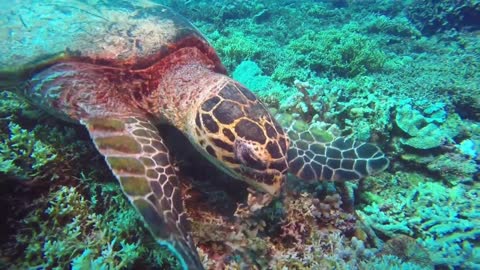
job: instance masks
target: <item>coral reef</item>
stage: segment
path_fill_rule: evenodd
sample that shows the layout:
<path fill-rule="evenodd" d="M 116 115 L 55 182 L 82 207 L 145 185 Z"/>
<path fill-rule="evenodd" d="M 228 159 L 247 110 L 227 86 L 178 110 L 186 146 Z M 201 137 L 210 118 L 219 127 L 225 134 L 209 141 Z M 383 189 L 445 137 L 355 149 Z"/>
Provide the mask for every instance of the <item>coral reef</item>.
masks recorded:
<path fill-rule="evenodd" d="M 380 234 L 392 238 L 402 235 L 408 235 L 417 239 L 418 243 L 422 245 L 425 250 L 429 251 L 430 257 L 435 265 L 447 265 L 474 269 L 480 264 L 477 255 L 478 251 L 473 246 L 470 241 L 476 241 L 480 233 L 476 225 L 480 220 L 476 213 L 478 208 L 478 190 L 462 184 L 449 188 L 438 183 L 424 180 L 416 184 L 408 184 L 410 174 L 397 175 L 403 179 L 399 179 L 405 186 L 400 185 L 390 191 L 384 196 L 382 201 L 371 203 L 358 212 L 361 218 Z"/>
<path fill-rule="evenodd" d="M 356 269 L 363 266 L 376 264 L 375 254 L 380 254 L 377 249 L 368 248 L 365 242 L 352 235 L 357 228 L 355 215 L 346 212 L 340 208 L 342 203 L 338 194 L 328 195 L 321 199 L 315 198 L 307 193 L 291 193 L 282 201 L 273 202 L 274 207 L 264 209 L 259 213 L 253 215 L 249 218 L 244 217 L 236 222 L 227 222 L 213 217 L 211 212 L 208 216 L 210 226 L 201 226 L 210 230 L 209 234 L 196 235 L 200 239 L 206 236 L 210 244 L 201 248 L 210 250 L 208 256 L 204 255 L 206 266 L 237 269 L 242 265 L 259 269 Z M 419 261 L 411 258 L 380 255 L 385 258 L 382 266 L 410 266 L 414 269 L 425 269 Z M 196 227 L 202 219 L 195 219 Z M 210 235 L 213 230 L 216 236 Z M 218 241 L 215 245 L 210 241 Z"/>
<path fill-rule="evenodd" d="M 281 101 L 286 100 L 291 96 L 297 94 L 297 91 L 271 79 L 271 77 L 264 75 L 258 64 L 252 61 L 247 60 L 241 62 L 235 69 L 232 74 L 232 77 L 253 91 L 266 103 L 273 107 L 285 107 Z"/>
<path fill-rule="evenodd" d="M 11 121 L 0 121 L 1 137 L 0 171 L 2 175 L 0 183 L 0 204 L 7 214 L 0 224 L 2 229 L 0 251 L 1 256 L 0 263 L 11 268 L 44 268 L 59 269 L 71 267 L 75 269 L 122 269 L 134 267 L 180 267 L 173 256 L 165 249 L 160 248 L 150 237 L 141 220 L 124 197 L 120 189 L 103 163 L 103 159 L 95 151 L 88 138 L 79 127 L 59 122 L 38 111 L 33 111 L 30 106 L 10 93 L 2 92 L 0 113 Z M 93 164 L 101 164 L 95 170 Z M 37 119 L 39 115 L 45 117 L 41 120 Z"/>
<path fill-rule="evenodd" d="M 57 156 L 53 147 L 44 143 L 41 141 L 36 139 L 35 132 L 30 132 L 22 128 L 17 124 L 10 122 L 8 126 L 9 131 L 3 139 L 0 145 L 0 150 L 2 154 L 0 157 L 0 172 L 7 174 L 15 175 L 23 178 L 32 177 L 41 172 L 40 170 L 48 163 L 54 160 Z"/>
<path fill-rule="evenodd" d="M 452 30 L 476 30 L 480 29 L 480 2 L 475 0 L 461 1 L 452 0 L 442 1 L 433 1 L 435 0 L 423 1 L 415 0 L 410 3 L 407 8 L 407 15 L 424 34 L 431 35 L 440 32 Z"/>
<path fill-rule="evenodd" d="M 185 178 L 183 195 L 192 224 L 193 235 L 205 267 L 210 269 L 480 269 L 479 229 L 480 163 L 480 68 L 478 29 L 479 1 L 395 1 L 377 0 L 355 1 L 163 1 L 190 19 L 213 44 L 230 74 L 253 91 L 287 125 L 295 120 L 301 130 L 308 130 L 327 140 L 340 135 L 377 143 L 384 149 L 392 164 L 387 172 L 350 184 L 348 191 L 332 183 L 306 183 L 290 177 L 280 197 L 267 204 L 268 198 L 247 192 L 246 186 L 226 176 L 197 155 L 187 156 L 194 150 L 177 136 L 173 135 L 176 164 Z M 8 91 L 0 93 L 0 207 L 5 208 L 5 219 L 0 222 L 0 268 L 147 269 L 180 269 L 179 265 L 168 251 L 155 244 L 137 215 L 128 204 L 108 169 L 81 127 L 57 121 L 32 107 Z M 5 38 L 14 33 L 0 33 Z"/>
<path fill-rule="evenodd" d="M 445 104 L 441 103 L 437 103 L 428 106 L 423 110 L 423 114 L 414 108 L 409 104 L 397 107 L 395 119 L 395 122 L 400 129 L 411 137 L 400 141 L 402 144 L 410 146 L 416 149 L 430 149 L 454 142 L 454 138 L 459 135 L 463 128 L 462 122 L 460 118 L 457 114 L 448 114 L 444 109 Z"/>
<path fill-rule="evenodd" d="M 397 257 L 403 261 L 409 261 L 421 266 L 425 269 L 433 269 L 433 265 L 429 255 L 428 251 L 421 246 L 415 239 L 405 235 L 402 235 L 391 239 L 386 242 L 382 249 L 382 254 L 386 254 L 393 255 Z"/>
<path fill-rule="evenodd" d="M 284 64 L 300 67 L 307 68 L 315 73 L 327 76 L 353 77 L 364 74 L 381 71 L 386 59 L 386 55 L 379 48 L 378 44 L 361 34 L 354 32 L 359 27 L 349 24 L 339 29 L 334 29 L 319 31 L 308 31 L 299 38 L 291 41 L 287 48 L 287 53 L 292 56 L 291 60 L 293 64 L 286 63 Z M 288 77 L 276 70 L 272 75 L 273 78 L 283 82 L 288 82 Z M 296 77 L 301 80 L 306 78 Z"/>
<path fill-rule="evenodd" d="M 35 198 L 32 191 L 26 192 L 34 199 L 25 197 L 23 201 L 13 199 L 11 193 L 1 195 L 20 204 L 15 206 L 2 200 L 2 205 L 12 208 L 13 214 L 6 219 L 8 229 L 13 234 L 7 239 L 3 239 L 0 249 L 2 256 L 3 263 L 20 269 L 27 268 L 43 268 L 60 269 L 70 266 L 74 269 L 122 269 L 134 267 L 149 267 L 170 265 L 179 269 L 178 264 L 168 251 L 158 246 L 151 238 L 138 215 L 130 206 L 120 189 L 115 183 L 97 183 L 83 174 L 81 179 L 73 186 L 54 185 L 47 188 L 47 192 Z"/>

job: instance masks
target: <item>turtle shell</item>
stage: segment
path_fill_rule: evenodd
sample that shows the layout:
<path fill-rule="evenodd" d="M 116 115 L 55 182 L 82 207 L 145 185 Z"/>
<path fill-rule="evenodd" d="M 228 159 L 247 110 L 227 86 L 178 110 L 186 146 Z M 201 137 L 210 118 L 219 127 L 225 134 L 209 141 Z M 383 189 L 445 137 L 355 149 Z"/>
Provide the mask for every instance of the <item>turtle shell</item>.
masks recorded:
<path fill-rule="evenodd" d="M 9 84 L 21 82 L 37 71 L 61 61 L 72 60 L 129 69 L 142 69 L 148 67 L 173 51 L 186 46 L 196 46 L 215 62 L 215 71 L 224 73 L 225 70 L 214 50 L 196 28 L 185 19 L 164 6 L 147 1 L 104 1 L 100 4 L 91 5 L 76 1 L 13 1 L 8 8 L 0 10 L 0 84 Z M 90 3 L 99 1 L 87 1 Z"/>

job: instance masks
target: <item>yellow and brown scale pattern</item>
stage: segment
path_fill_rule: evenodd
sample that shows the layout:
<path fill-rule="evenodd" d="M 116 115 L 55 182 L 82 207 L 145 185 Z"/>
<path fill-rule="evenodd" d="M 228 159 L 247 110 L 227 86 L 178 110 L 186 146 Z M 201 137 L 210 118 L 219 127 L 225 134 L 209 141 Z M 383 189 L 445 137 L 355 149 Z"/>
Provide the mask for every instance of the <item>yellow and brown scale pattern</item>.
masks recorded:
<path fill-rule="evenodd" d="M 287 167 L 285 156 L 288 146 L 288 140 L 280 126 L 270 115 L 265 108 L 250 91 L 239 84 L 229 80 L 220 86 L 220 91 L 206 100 L 199 109 L 195 117 L 195 132 L 198 137 L 205 137 L 202 131 L 208 131 L 207 138 L 200 140 L 200 144 L 210 156 L 216 159 L 220 159 L 239 172 L 242 168 L 241 163 L 259 171 L 276 170 L 282 173 L 286 173 Z M 252 172 L 253 178 L 268 185 L 273 185 L 273 178 L 262 178 L 261 174 Z M 240 148 L 252 148 L 254 152 L 263 156 L 249 155 L 247 151 Z"/>

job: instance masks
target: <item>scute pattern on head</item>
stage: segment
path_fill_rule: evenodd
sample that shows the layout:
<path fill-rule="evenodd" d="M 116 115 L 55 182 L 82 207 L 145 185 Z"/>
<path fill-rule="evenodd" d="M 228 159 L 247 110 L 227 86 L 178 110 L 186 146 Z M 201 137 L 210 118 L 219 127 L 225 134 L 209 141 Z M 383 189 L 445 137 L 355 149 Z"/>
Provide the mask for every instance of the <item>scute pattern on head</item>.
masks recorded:
<path fill-rule="evenodd" d="M 262 103 L 246 88 L 227 78 L 218 85 L 218 89 L 212 92 L 199 107 L 195 117 L 195 133 L 199 138 L 200 145 L 214 163 L 219 164 L 226 172 L 235 177 L 244 180 L 253 185 L 272 193 L 277 192 L 287 168 L 286 159 L 288 140 L 280 127 L 270 115 Z"/>

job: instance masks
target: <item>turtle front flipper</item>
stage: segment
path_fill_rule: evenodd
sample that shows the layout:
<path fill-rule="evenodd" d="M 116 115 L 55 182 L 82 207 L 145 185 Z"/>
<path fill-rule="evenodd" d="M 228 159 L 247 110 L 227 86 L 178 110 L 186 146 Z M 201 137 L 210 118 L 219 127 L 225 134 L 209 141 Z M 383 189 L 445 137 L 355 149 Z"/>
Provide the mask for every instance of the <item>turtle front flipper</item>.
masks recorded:
<path fill-rule="evenodd" d="M 120 184 L 124 193 L 135 208 L 141 215 L 148 228 L 158 243 L 167 246 L 178 258 L 184 269 L 204 269 L 201 263 L 194 244 L 188 232 L 189 226 L 181 195 L 180 184 L 170 160 L 169 153 L 155 127 L 144 117 L 126 117 L 124 118 L 99 118 L 85 119 L 81 121 L 87 128 L 98 150 L 104 157 Z"/>
<path fill-rule="evenodd" d="M 359 142 L 355 140 L 342 137 L 334 138 L 329 134 L 320 128 L 309 125 L 302 121 L 296 121 L 291 117 L 282 115 L 277 117 L 286 129 L 286 131 L 291 141 L 290 147 L 288 153 L 289 172 L 302 179 L 310 180 L 314 179 L 335 181 L 356 180 L 385 170 L 389 166 L 389 161 L 379 147 L 371 143 Z M 290 124 L 285 125 L 286 121 Z"/>

